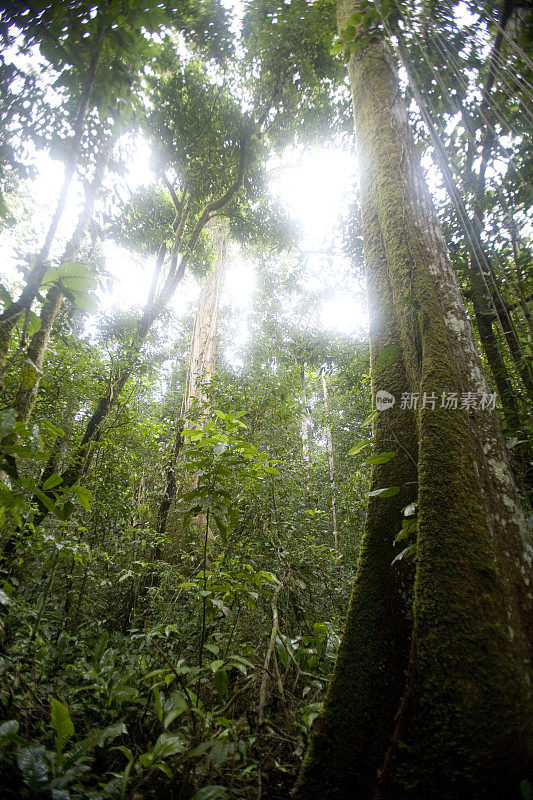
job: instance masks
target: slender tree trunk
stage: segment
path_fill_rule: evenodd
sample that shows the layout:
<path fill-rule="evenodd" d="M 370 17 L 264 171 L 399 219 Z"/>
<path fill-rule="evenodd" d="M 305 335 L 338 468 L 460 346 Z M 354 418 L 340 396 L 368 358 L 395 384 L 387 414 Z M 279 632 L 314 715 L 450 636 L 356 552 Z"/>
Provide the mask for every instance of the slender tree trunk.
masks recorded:
<path fill-rule="evenodd" d="M 37 397 L 42 371 L 44 356 L 52 329 L 63 303 L 64 295 L 59 285 L 55 284 L 48 291 L 40 314 L 41 327 L 33 336 L 25 353 L 25 365 L 23 366 L 21 382 L 12 407 L 18 412 L 18 420 L 24 423 L 28 422 Z M 118 133 L 118 128 L 103 149 L 98 157 L 92 182 L 87 191 L 86 199 L 75 229 L 63 253 L 62 264 L 75 258 L 92 216 L 94 205 L 101 186 L 111 152 Z"/>
<path fill-rule="evenodd" d="M 307 408 L 307 392 L 305 370 L 304 363 L 300 367 L 300 396 L 302 409 L 301 412 L 301 431 L 302 453 L 305 485 L 304 488 L 304 497 L 306 505 L 309 501 L 310 494 L 309 471 L 310 464 L 309 443 L 309 418 Z"/>
<path fill-rule="evenodd" d="M 61 218 L 65 209 L 69 190 L 75 171 L 81 147 L 87 112 L 100 56 L 102 33 L 98 38 L 86 75 L 75 122 L 73 136 L 65 166 L 63 183 L 52 219 L 43 245 L 37 257 L 26 284 L 19 298 L 8 306 L 0 315 L 0 366 L 4 363 L 9 347 L 12 332 L 25 308 L 29 310 L 48 267 L 48 260 Z"/>
<path fill-rule="evenodd" d="M 183 404 L 180 416 L 176 424 L 176 436 L 173 450 L 165 475 L 165 487 L 158 510 L 157 529 L 160 534 L 165 533 L 170 508 L 177 488 L 176 484 L 175 469 L 182 442 L 181 434 L 183 422 L 191 409 L 191 405 L 194 399 L 200 403 L 204 414 L 206 413 L 208 398 L 205 392 L 205 386 L 212 379 L 215 369 L 215 359 L 220 298 L 227 259 L 228 235 L 228 226 L 226 220 L 217 220 L 213 235 L 213 242 L 215 254 L 213 269 L 207 277 L 201 295 L 198 310 L 195 318 Z"/>
<path fill-rule="evenodd" d="M 329 420 L 329 403 L 326 379 L 324 370 L 321 374 L 323 392 L 323 396 L 326 415 L 326 437 L 328 458 L 330 481 L 331 503 L 334 544 L 335 551 L 338 555 L 338 533 L 336 507 L 336 486 L 332 438 L 331 431 L 331 426 Z"/>
<path fill-rule="evenodd" d="M 467 316 L 422 175 L 394 65 L 384 42 L 376 36 L 350 58 L 349 68 L 359 156 L 364 243 L 371 309 L 392 332 L 398 359 L 390 366 L 376 369 L 375 355 L 383 350 L 384 338 L 371 329 L 373 383 L 396 396 L 396 405 L 378 414 L 375 432 L 377 451 L 397 449 L 395 458 L 374 470 L 373 488 L 400 487 L 396 496 L 370 499 L 365 537 L 344 636 L 323 714 L 319 720 L 294 795 L 301 800 L 330 799 L 444 800 L 518 797 L 520 780 L 528 774 L 527 733 L 531 706 L 529 637 L 531 594 L 529 589 L 531 550 L 523 513 L 494 410 L 441 407 L 441 392 L 489 394 Z M 414 500 L 418 503 L 416 566 L 412 594 L 396 588 L 402 563 L 390 564 L 401 508 Z M 405 452 L 411 453 L 418 469 L 418 487 L 403 473 Z M 359 6 L 357 2 L 339 0 L 339 29 Z M 401 407 L 402 393 L 415 393 L 421 400 L 417 411 Z M 382 430 L 386 423 L 398 447 L 384 446 Z M 378 586 L 380 601 L 372 619 L 367 605 L 374 603 Z M 404 622 L 397 628 L 390 624 L 395 615 Z M 381 542 L 375 524 L 382 519 Z M 388 618 L 381 612 L 386 596 Z"/>
<path fill-rule="evenodd" d="M 509 432 L 522 436 L 524 428 L 516 395 L 492 323 L 498 322 L 519 373 L 526 385 L 529 379 L 524 366 L 525 360 L 511 322 L 505 329 L 502 322 L 507 314 L 496 286 L 489 289 L 489 282 L 493 274 L 493 269 L 481 235 L 482 206 L 478 198 L 475 203 L 474 221 L 470 216 L 455 184 L 452 166 L 445 148 L 436 130 L 423 97 L 418 87 L 414 69 L 400 34 L 398 41 L 398 49 L 421 113 L 429 129 L 446 188 L 456 212 L 459 224 L 464 228 L 470 254 L 469 274 L 471 298 L 480 340 L 502 402 L 502 408 Z M 475 183 L 477 193 L 484 191 L 478 180 L 478 176 L 471 173 L 470 183 Z"/>
<path fill-rule="evenodd" d="M 195 320 L 192 340 L 184 407 L 185 412 L 189 411 L 194 398 L 204 405 L 208 400 L 203 387 L 212 379 L 215 368 L 215 357 L 220 299 L 227 258 L 228 234 L 228 226 L 225 220 L 217 221 L 214 228 L 213 243 L 215 254 L 213 268 L 207 277 L 201 296 L 197 314 Z"/>

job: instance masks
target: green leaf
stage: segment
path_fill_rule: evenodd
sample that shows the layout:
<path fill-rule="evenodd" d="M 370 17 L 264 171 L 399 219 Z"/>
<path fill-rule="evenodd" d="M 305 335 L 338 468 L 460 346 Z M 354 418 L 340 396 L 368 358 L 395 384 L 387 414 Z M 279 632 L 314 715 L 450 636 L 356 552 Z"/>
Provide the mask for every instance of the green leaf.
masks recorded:
<path fill-rule="evenodd" d="M 181 736 L 172 734 L 162 733 L 159 737 L 153 749 L 152 754 L 155 762 L 182 752 L 186 749 L 187 744 Z"/>
<path fill-rule="evenodd" d="M 368 497 L 376 497 L 387 498 L 392 497 L 399 493 L 401 487 L 395 486 L 391 486 L 393 487 L 388 487 L 380 489 L 375 490 L 368 493 Z"/>
<path fill-rule="evenodd" d="M 35 494 L 40 501 L 45 507 L 49 511 L 56 516 L 60 517 L 60 511 L 54 502 L 45 494 L 40 489 L 36 488 L 35 490 Z"/>
<path fill-rule="evenodd" d="M 43 282 L 44 286 L 56 283 L 69 292 L 83 292 L 96 286 L 96 277 L 92 272 L 90 268 L 79 262 L 67 261 L 57 267 L 50 268 L 46 274 Z"/>
<path fill-rule="evenodd" d="M 371 445 L 372 441 L 367 439 L 359 443 L 353 447 L 348 451 L 348 455 L 354 455 L 358 453 L 365 448 Z"/>
<path fill-rule="evenodd" d="M 398 554 L 393 560 L 391 564 L 395 563 L 406 558 L 415 557 L 417 550 L 417 543 L 415 542 L 410 545 Z"/>
<path fill-rule="evenodd" d="M 90 504 L 93 498 L 92 492 L 86 488 L 76 484 L 70 487 L 70 491 L 74 493 L 79 503 L 81 504 L 85 511 L 90 511 Z"/>
<path fill-rule="evenodd" d="M 0 723 L 0 738 L 9 737 L 17 734 L 19 729 L 19 722 L 16 720 L 7 720 Z"/>
<path fill-rule="evenodd" d="M 41 320 L 39 316 L 32 311 L 31 310 L 27 328 L 27 334 L 30 338 L 41 329 Z"/>
<path fill-rule="evenodd" d="M 163 711 L 159 689 L 155 686 L 153 689 L 155 709 L 157 718 L 161 723 L 163 720 Z"/>
<path fill-rule="evenodd" d="M 74 727 L 67 707 L 55 698 L 51 698 L 50 702 L 51 708 L 51 719 L 50 724 L 57 734 L 58 739 L 64 742 L 66 741 L 74 735 Z"/>
<path fill-rule="evenodd" d="M 341 32 L 341 36 L 344 41 L 350 41 L 354 39 L 357 33 L 355 26 L 348 24 Z"/>
<path fill-rule="evenodd" d="M 381 351 L 376 359 L 374 366 L 374 370 L 377 372 L 389 366 L 396 361 L 399 355 L 399 349 L 394 345 L 388 345 Z"/>
<path fill-rule="evenodd" d="M 362 428 L 363 427 L 370 425 L 376 418 L 379 412 L 378 413 L 377 409 L 372 412 L 362 424 Z"/>
<path fill-rule="evenodd" d="M 185 696 L 181 691 L 177 690 L 173 692 L 165 703 L 164 710 L 168 712 L 165 715 L 163 724 L 166 730 L 174 720 L 188 709 L 188 704 Z"/>
<path fill-rule="evenodd" d="M 45 419 L 40 422 L 41 427 L 49 431 L 53 435 L 57 437 L 64 437 L 65 433 L 63 429 L 50 422 L 50 421 Z"/>
<path fill-rule="evenodd" d="M 279 658 L 281 662 L 285 669 L 287 669 L 289 665 L 289 656 L 286 648 L 284 644 L 280 639 L 277 643 L 278 647 L 277 650 Z"/>
<path fill-rule="evenodd" d="M 215 689 L 219 697 L 222 698 L 224 697 L 227 691 L 228 687 L 228 675 L 225 669 L 220 669 L 215 672 L 214 677 L 214 681 Z"/>
<path fill-rule="evenodd" d="M 344 41 L 341 39 L 335 39 L 330 49 L 330 55 L 336 55 L 342 52 L 344 47 Z"/>
<path fill-rule="evenodd" d="M 371 456 L 366 459 L 365 464 L 370 465 L 376 465 L 383 464 L 388 462 L 395 457 L 396 453 L 395 451 L 387 451 L 382 453 Z"/>
<path fill-rule="evenodd" d="M 97 313 L 98 309 L 98 301 L 94 294 L 76 292 L 72 292 L 74 304 L 81 310 L 92 315 Z"/>
<path fill-rule="evenodd" d="M 324 623 L 315 623 L 313 627 L 315 637 L 320 644 L 324 642 L 327 636 L 327 625 Z"/>
<path fill-rule="evenodd" d="M 53 474 L 46 480 L 42 487 L 43 491 L 47 491 L 54 488 L 59 485 L 63 482 L 63 478 L 57 474 Z"/>
<path fill-rule="evenodd" d="M 6 606 L 10 605 L 11 601 L 11 599 L 9 595 L 2 589 L 0 589 L 0 605 L 5 606 Z"/>
<path fill-rule="evenodd" d="M 416 518 L 413 517 L 408 519 L 404 519 L 402 522 L 402 529 L 397 535 L 394 540 L 396 544 L 409 538 L 412 534 L 417 532 L 418 526 L 418 522 Z"/>
<path fill-rule="evenodd" d="M 4 748 L 17 738 L 19 728 L 19 724 L 18 720 L 7 720 L 0 723 L 0 749 Z"/>

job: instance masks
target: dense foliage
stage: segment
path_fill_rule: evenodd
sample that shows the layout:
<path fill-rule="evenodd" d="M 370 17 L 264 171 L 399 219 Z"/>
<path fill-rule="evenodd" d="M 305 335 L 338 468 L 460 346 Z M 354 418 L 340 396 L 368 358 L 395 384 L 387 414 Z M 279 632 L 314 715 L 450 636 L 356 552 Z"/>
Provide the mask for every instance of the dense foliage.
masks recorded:
<path fill-rule="evenodd" d="M 11 3 L 0 6 L 0 118 L 6 135 L 0 148 L 0 226 L 4 235 L 3 253 L 18 270 L 0 285 L 0 409 L 0 786 L 6 798 L 166 798 L 202 800 L 288 797 L 322 704 L 343 630 L 364 527 L 371 469 L 394 459 L 396 452 L 373 452 L 369 338 L 326 331 L 315 312 L 330 282 L 341 292 L 362 276 L 363 264 L 357 193 L 318 256 L 324 289 L 314 293 L 298 227 L 268 184 L 288 152 L 316 146 L 353 146 L 345 60 L 379 36 L 385 36 L 402 71 L 411 121 L 491 388 L 498 394 L 498 414 L 523 500 L 531 488 L 532 292 L 527 220 L 531 148 L 531 20 L 523 4 L 360 2 L 360 9 L 337 34 L 335 4 L 327 0 L 250 0 L 241 8 L 213 0 L 54 2 Z M 191 404 L 187 395 L 195 311 L 174 305 L 185 285 L 204 284 L 218 257 L 215 232 L 224 219 L 229 244 L 255 264 L 257 278 L 248 341 L 235 361 L 224 350 L 236 320 L 224 317 L 209 335 L 217 341 L 216 373 Z M 126 255 L 146 276 L 147 295 L 127 310 L 109 310 L 102 299 L 112 282 L 111 259 Z M 409 504 L 395 536 L 396 558 L 410 569 L 416 558 L 416 504 Z M 34 195 L 40 159 L 46 151 L 62 168 L 53 201 Z M 149 144 L 151 182 L 129 185 L 136 148 Z M 374 377 L 399 356 L 394 345 L 373 360 Z M 532 792 L 524 774 L 523 798 Z"/>

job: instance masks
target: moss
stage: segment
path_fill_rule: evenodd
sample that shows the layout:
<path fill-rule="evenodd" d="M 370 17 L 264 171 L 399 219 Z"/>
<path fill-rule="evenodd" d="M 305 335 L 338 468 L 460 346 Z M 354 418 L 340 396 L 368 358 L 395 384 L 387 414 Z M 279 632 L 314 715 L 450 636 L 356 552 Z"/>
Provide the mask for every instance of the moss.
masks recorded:
<path fill-rule="evenodd" d="M 366 532 L 346 630 L 323 714 L 317 726 L 296 791 L 297 798 L 373 798 L 377 791 L 383 800 L 439 800 L 509 797 L 527 772 L 526 733 L 530 709 L 525 621 L 529 599 L 526 592 L 523 522 L 495 415 L 486 412 L 452 411 L 421 409 L 416 419 L 418 437 L 405 419 L 401 428 L 412 442 L 418 438 L 418 486 L 419 526 L 415 584 L 411 607 L 413 622 L 411 657 L 407 667 L 405 595 L 390 568 L 392 535 L 399 529 L 396 516 L 404 502 L 376 500 L 369 505 Z M 354 104 L 360 168 L 364 242 L 373 320 L 371 331 L 373 354 L 386 343 L 400 345 L 401 357 L 386 373 L 388 385 L 377 385 L 383 375 L 374 376 L 375 388 L 425 393 L 485 391 L 486 385 L 459 293 L 428 198 L 391 63 L 383 45 L 375 41 L 350 60 L 349 68 Z M 406 483 L 403 461 L 394 459 L 374 474 L 381 486 Z M 385 422 L 399 421 L 399 411 L 380 414 L 379 444 L 386 441 Z M 348 16 L 357 4 L 343 2 L 341 16 Z"/>
<path fill-rule="evenodd" d="M 20 315 L 8 319 L 0 321 L 0 367 L 2 367 L 7 359 L 13 330 L 20 317 Z"/>
<path fill-rule="evenodd" d="M 409 565 L 391 566 L 396 552 L 393 546 L 394 538 L 401 526 L 402 508 L 416 498 L 417 471 L 415 466 L 417 443 L 414 417 L 410 411 L 400 411 L 398 402 L 395 407 L 379 414 L 374 427 L 375 453 L 393 449 L 397 454 L 391 462 L 373 468 L 372 489 L 400 484 L 401 492 L 390 499 L 373 498 L 369 501 L 366 526 L 355 583 L 343 638 L 322 716 L 316 722 L 311 744 L 294 794 L 296 798 L 344 799 L 371 792 L 377 770 L 386 752 L 403 686 L 403 677 L 408 661 L 410 634 L 409 612 L 412 577 Z M 399 333 L 390 288 L 377 211 L 372 202 L 371 187 L 362 169 L 361 186 L 364 211 L 362 220 L 365 243 L 371 328 L 371 354 L 374 393 L 382 388 L 399 398 L 407 383 L 404 361 L 400 358 L 376 374 L 375 363 L 378 355 L 385 347 L 399 343 Z"/>

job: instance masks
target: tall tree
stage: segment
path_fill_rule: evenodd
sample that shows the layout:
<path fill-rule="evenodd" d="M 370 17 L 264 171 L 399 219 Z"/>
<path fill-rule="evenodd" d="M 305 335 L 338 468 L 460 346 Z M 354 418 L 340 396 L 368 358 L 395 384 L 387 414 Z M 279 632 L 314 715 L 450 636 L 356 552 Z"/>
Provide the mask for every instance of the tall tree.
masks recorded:
<path fill-rule="evenodd" d="M 338 3 L 339 32 L 358 41 L 348 60 L 360 169 L 362 221 L 370 308 L 373 391 L 386 390 L 398 399 L 394 406 L 378 413 L 374 426 L 375 455 L 389 454 L 374 468 L 365 535 L 345 631 L 323 713 L 318 720 L 295 792 L 296 798 L 437 798 L 518 796 L 518 785 L 528 772 L 527 730 L 531 704 L 529 674 L 530 571 L 531 551 L 523 513 L 494 410 L 486 403 L 475 409 L 461 398 L 490 397 L 460 293 L 424 182 L 398 81 L 397 70 L 373 7 L 363 2 Z M 414 569 L 394 557 L 394 539 L 402 524 L 402 513 L 416 512 L 416 559 Z M 456 409 L 440 399 L 450 391 L 460 399 Z M 402 396 L 420 399 L 416 410 L 401 402 Z"/>
<path fill-rule="evenodd" d="M 228 223 L 225 218 L 213 220 L 212 226 L 214 257 L 213 268 L 205 278 L 194 323 L 182 404 L 180 410 L 176 410 L 176 430 L 172 452 L 165 473 L 165 487 L 158 511 L 157 520 L 157 529 L 160 534 L 165 533 L 169 511 L 176 491 L 176 463 L 182 443 L 181 433 L 185 422 L 192 424 L 190 413 L 197 404 L 205 417 L 209 402 L 206 389 L 215 372 L 215 364 L 220 298 L 226 265 L 228 244 Z"/>

